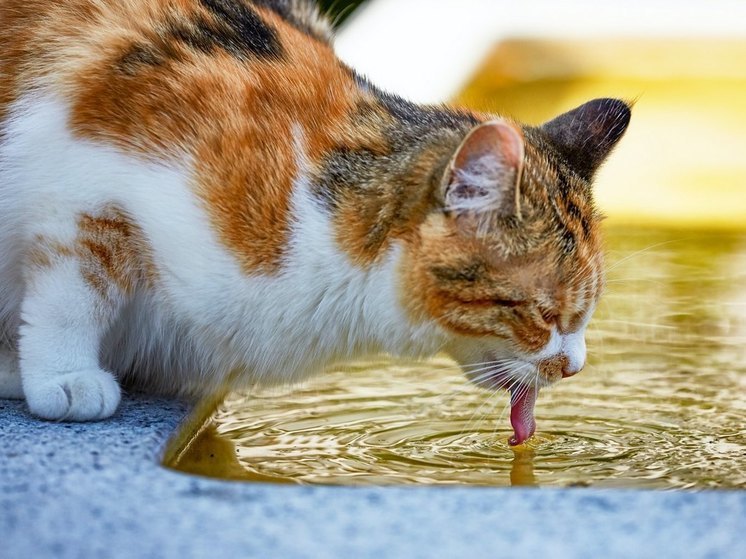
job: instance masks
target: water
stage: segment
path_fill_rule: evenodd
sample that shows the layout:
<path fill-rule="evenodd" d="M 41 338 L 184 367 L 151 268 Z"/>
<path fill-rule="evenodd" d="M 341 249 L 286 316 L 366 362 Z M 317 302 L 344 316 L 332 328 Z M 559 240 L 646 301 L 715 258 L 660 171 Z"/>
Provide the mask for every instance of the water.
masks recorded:
<path fill-rule="evenodd" d="M 235 479 L 276 482 L 346 484 L 447 484 L 686 488 L 746 488 L 746 234 L 639 230 L 622 230 L 608 234 L 609 288 L 588 331 L 589 363 L 584 372 L 541 393 L 536 407 L 537 435 L 527 444 L 511 450 L 506 441 L 511 433 L 507 393 L 490 394 L 470 386 L 447 358 L 439 358 L 426 363 L 394 363 L 384 358 L 342 367 L 301 387 L 232 395 L 221 405 L 171 465 L 186 471 Z"/>

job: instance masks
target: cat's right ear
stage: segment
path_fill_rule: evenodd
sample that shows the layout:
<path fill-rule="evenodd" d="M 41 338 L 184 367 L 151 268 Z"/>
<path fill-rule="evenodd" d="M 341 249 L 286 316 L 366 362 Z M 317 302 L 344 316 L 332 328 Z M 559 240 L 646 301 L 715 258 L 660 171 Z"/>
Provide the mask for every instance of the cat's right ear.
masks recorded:
<path fill-rule="evenodd" d="M 444 174 L 442 186 L 444 209 L 455 214 L 492 212 L 503 218 L 519 214 L 519 187 L 524 157 L 524 142 L 522 134 L 519 129 L 506 121 L 496 120 L 481 124 L 472 129 L 455 152 Z"/>

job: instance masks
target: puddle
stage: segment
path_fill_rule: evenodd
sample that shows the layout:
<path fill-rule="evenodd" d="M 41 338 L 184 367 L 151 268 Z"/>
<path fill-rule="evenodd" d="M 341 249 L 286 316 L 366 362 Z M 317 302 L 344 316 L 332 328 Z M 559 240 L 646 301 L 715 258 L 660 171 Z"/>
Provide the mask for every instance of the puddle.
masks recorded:
<path fill-rule="evenodd" d="M 584 372 L 541 394 L 536 409 L 538 434 L 527 446 L 509 449 L 508 396 L 503 392 L 490 395 L 469 385 L 448 359 L 440 358 L 424 363 L 393 363 L 385 358 L 344 366 L 299 387 L 231 395 L 168 464 L 184 471 L 233 479 L 312 484 L 441 484 L 571 486 L 658 488 L 743 488 L 746 484 L 746 234 L 612 229 L 608 237 L 609 286 L 588 333 L 589 363 Z"/>

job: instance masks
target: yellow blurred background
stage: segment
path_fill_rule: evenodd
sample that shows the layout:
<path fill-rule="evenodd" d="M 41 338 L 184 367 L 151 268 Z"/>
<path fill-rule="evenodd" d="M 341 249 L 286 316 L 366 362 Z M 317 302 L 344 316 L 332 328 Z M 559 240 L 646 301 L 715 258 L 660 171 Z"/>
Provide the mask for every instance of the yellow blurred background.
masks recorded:
<path fill-rule="evenodd" d="M 635 101 L 632 123 L 625 137 L 597 178 L 597 200 L 612 223 L 641 223 L 659 226 L 697 226 L 709 228 L 743 228 L 746 223 L 746 41 L 709 39 L 669 39 L 601 40 L 566 41 L 520 40 L 500 42 L 458 97 L 456 102 L 483 110 L 512 115 L 528 123 L 540 123 L 591 98 L 609 96 Z"/>

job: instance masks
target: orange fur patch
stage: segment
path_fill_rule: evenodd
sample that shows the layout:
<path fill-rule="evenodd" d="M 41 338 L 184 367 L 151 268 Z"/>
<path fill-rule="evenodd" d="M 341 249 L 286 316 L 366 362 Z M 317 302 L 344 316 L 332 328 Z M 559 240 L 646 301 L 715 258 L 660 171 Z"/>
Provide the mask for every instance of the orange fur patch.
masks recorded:
<path fill-rule="evenodd" d="M 138 284 L 151 284 L 156 279 L 156 273 L 149 249 L 142 232 L 122 211 L 115 207 L 109 207 L 94 215 L 85 214 L 80 217 L 78 224 L 78 234 L 75 250 L 81 262 L 81 272 L 86 282 L 103 296 L 107 293 L 111 284 L 126 294 L 131 294 Z"/>
<path fill-rule="evenodd" d="M 39 52 L 37 36 L 40 30 L 39 22 L 44 22 L 52 8 L 52 3 L 42 0 L 4 0 L 0 5 L 0 138 L 2 138 L 2 124 L 6 117 L 9 105 L 15 101 L 21 93 L 21 86 L 29 86 L 25 77 L 36 59 L 37 66 Z"/>
<path fill-rule="evenodd" d="M 33 273 L 37 271 L 52 267 L 57 262 L 61 259 L 67 258 L 75 256 L 75 249 L 58 242 L 40 235 L 36 235 L 26 251 L 24 255 L 24 267 Z"/>
<path fill-rule="evenodd" d="M 78 221 L 78 232 L 73 244 L 67 245 L 53 239 L 37 235 L 25 253 L 24 266 L 32 274 L 54 266 L 60 261 L 70 258 L 77 258 L 83 278 L 103 299 L 107 298 L 111 287 L 115 288 L 126 294 L 131 294 L 138 285 L 149 285 L 156 281 L 157 273 L 148 243 L 139 227 L 118 208 L 110 205 L 94 215 L 86 214 L 81 215 Z"/>

